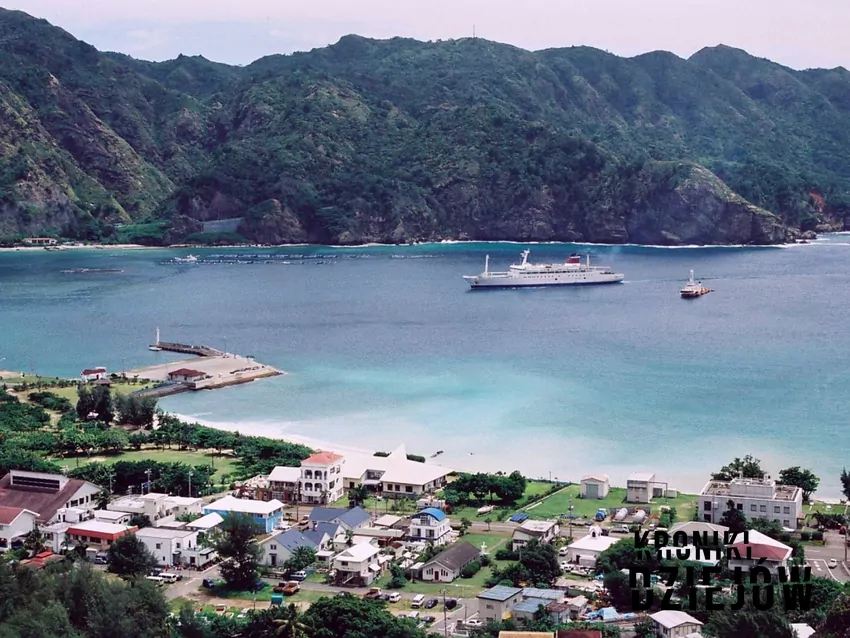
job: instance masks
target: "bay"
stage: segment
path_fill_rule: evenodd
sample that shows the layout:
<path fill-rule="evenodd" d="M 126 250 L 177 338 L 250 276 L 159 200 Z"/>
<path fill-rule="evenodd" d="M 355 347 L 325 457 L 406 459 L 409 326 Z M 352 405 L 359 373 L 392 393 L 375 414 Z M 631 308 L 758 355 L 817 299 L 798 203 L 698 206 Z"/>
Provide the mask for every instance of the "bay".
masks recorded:
<path fill-rule="evenodd" d="M 607 472 L 621 486 L 632 471 L 650 471 L 677 490 L 698 491 L 713 471 L 736 456 L 753 453 L 773 475 L 788 465 L 811 467 L 821 478 L 820 497 L 840 496 L 839 474 L 850 450 L 847 317 L 850 277 L 850 237 L 836 234 L 809 245 L 759 248 L 725 247 L 672 249 L 631 246 L 530 245 L 532 261 L 559 261 L 572 252 L 591 253 L 593 261 L 627 274 L 623 285 L 470 292 L 460 275 L 480 273 L 487 253 L 493 270 L 517 261 L 523 245 L 474 243 L 403 246 L 192 249 L 204 264 L 172 263 L 187 249 L 28 251 L 0 251 L 0 368 L 76 377 L 85 366 L 105 365 L 113 372 L 180 357 L 146 350 L 159 326 L 163 339 L 214 346 L 247 355 L 287 371 L 286 375 L 226 389 L 180 395 L 160 401 L 163 409 L 220 427 L 364 450 L 389 450 L 404 442 L 409 452 L 427 455 L 444 449 L 439 462 L 460 469 L 518 469 L 531 476 L 575 480 L 590 472 Z M 715 292 L 696 300 L 681 300 L 677 293 L 690 271 Z M 121 273 L 62 273 L 77 268 L 117 268 Z"/>

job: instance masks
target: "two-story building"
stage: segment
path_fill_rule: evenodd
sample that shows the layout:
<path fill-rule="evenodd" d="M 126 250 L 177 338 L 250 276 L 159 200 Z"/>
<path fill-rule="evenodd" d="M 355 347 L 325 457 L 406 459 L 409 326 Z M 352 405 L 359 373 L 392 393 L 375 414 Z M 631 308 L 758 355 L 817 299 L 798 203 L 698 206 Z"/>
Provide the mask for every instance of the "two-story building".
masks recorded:
<path fill-rule="evenodd" d="M 68 527 L 65 533 L 69 543 L 82 545 L 90 547 L 94 546 L 100 549 L 106 549 L 118 539 L 137 530 L 135 526 L 129 526 L 103 522 L 93 519 L 73 524 Z"/>
<path fill-rule="evenodd" d="M 332 539 L 323 531 L 306 530 L 302 532 L 294 528 L 280 534 L 269 536 L 260 543 L 263 551 L 262 563 L 271 567 L 278 567 L 284 565 L 292 556 L 298 548 L 307 547 L 317 553 L 326 550 Z"/>
<path fill-rule="evenodd" d="M 477 597 L 479 614 L 479 619 L 485 623 L 496 622 L 500 622 L 511 617 L 512 612 L 515 606 L 523 601 L 523 589 L 499 585 L 479 593 Z"/>
<path fill-rule="evenodd" d="M 203 503 L 202 498 L 171 496 L 167 494 L 150 492 L 142 495 L 132 495 L 119 498 L 107 504 L 107 510 L 141 516 L 147 516 L 153 526 L 158 526 L 174 522 L 176 517 L 186 514 L 201 514 Z"/>
<path fill-rule="evenodd" d="M 165 567 L 180 566 L 203 566 L 214 560 L 216 556 L 214 549 L 198 543 L 199 531 L 191 529 L 179 529 L 147 527 L 137 531 L 136 536 L 147 548 L 156 559 L 158 564 Z"/>
<path fill-rule="evenodd" d="M 725 547 L 730 571 L 739 566 L 744 574 L 748 573 L 751 567 L 758 565 L 766 567 L 775 575 L 780 567 L 787 567 L 793 553 L 792 548 L 756 530 L 750 530 L 745 533 L 737 533 Z"/>
<path fill-rule="evenodd" d="M 409 528 L 408 535 L 411 541 L 421 541 L 430 542 L 436 545 L 442 545 L 448 543 L 450 539 L 451 526 L 450 520 L 443 511 L 435 508 L 426 508 L 411 517 L 411 523 Z"/>
<path fill-rule="evenodd" d="M 699 498 L 699 511 L 702 520 L 712 523 L 719 523 L 725 511 L 732 507 L 743 513 L 748 520 L 762 518 L 779 523 L 784 528 L 796 529 L 799 521 L 803 518 L 803 496 L 802 489 L 796 486 L 777 484 L 775 480 L 768 478 L 738 478 L 727 481 L 710 480 L 704 487 Z"/>
<path fill-rule="evenodd" d="M 334 578 L 334 584 L 347 586 L 362 587 L 370 586 L 380 575 L 382 571 L 382 564 L 379 560 L 380 548 L 369 543 L 358 543 L 339 553 L 333 560 Z"/>
<path fill-rule="evenodd" d="M 0 552 L 4 552 L 17 547 L 22 544 L 26 536 L 34 529 L 37 513 L 21 508 L 0 506 Z"/>
<path fill-rule="evenodd" d="M 627 480 L 627 501 L 631 503 L 650 503 L 653 497 L 653 492 L 655 485 L 655 475 L 652 473 L 637 472 L 630 475 Z"/>
<path fill-rule="evenodd" d="M 260 530 L 266 533 L 270 533 L 277 528 L 283 514 L 284 504 L 277 500 L 261 501 L 246 499 L 239 499 L 229 495 L 203 507 L 203 514 L 217 513 L 224 518 L 229 514 L 243 514 L 251 517 Z"/>
<path fill-rule="evenodd" d="M 342 469 L 344 456 L 331 452 L 319 452 L 301 461 L 301 469 L 300 488 L 301 502 L 305 503 L 326 504 L 334 502 L 342 497 L 344 490 Z"/>
<path fill-rule="evenodd" d="M 73 521 L 87 518 L 96 507 L 97 498 L 102 489 L 98 486 L 90 482 L 69 478 L 63 475 L 19 470 L 12 470 L 0 479 L 0 506 L 24 509 L 37 513 L 36 523 L 40 526 L 49 525 L 56 522 L 61 522 L 61 512 L 75 511 Z"/>
<path fill-rule="evenodd" d="M 653 623 L 655 628 L 655 634 L 657 638 L 684 638 L 690 634 L 699 633 L 703 623 L 683 611 L 673 610 L 662 610 L 649 616 Z"/>
<path fill-rule="evenodd" d="M 514 529 L 512 537 L 512 547 L 513 551 L 517 551 L 532 540 L 537 540 L 542 543 L 551 543 L 557 538 L 559 531 L 559 526 L 557 522 L 553 521 L 546 521 L 527 519 L 519 527 Z"/>
<path fill-rule="evenodd" d="M 302 477 L 302 471 L 300 467 L 294 467 L 278 466 L 273 469 L 268 478 L 268 488 L 271 499 L 276 499 L 284 503 L 294 503 L 299 501 L 299 484 Z"/>

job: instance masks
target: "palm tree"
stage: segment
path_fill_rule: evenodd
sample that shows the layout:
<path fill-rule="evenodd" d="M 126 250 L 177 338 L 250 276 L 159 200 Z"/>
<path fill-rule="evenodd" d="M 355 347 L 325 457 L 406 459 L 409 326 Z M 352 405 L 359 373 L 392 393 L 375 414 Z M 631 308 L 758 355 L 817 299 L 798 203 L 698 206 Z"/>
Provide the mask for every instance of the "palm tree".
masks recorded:
<path fill-rule="evenodd" d="M 283 618 L 273 620 L 276 627 L 275 636 L 283 638 L 306 638 L 306 627 L 299 619 L 299 613 L 294 603 L 285 608 Z"/>
<path fill-rule="evenodd" d="M 41 552 L 45 549 L 45 539 L 37 524 L 33 529 L 25 535 L 24 546 L 31 554 L 33 556 Z"/>

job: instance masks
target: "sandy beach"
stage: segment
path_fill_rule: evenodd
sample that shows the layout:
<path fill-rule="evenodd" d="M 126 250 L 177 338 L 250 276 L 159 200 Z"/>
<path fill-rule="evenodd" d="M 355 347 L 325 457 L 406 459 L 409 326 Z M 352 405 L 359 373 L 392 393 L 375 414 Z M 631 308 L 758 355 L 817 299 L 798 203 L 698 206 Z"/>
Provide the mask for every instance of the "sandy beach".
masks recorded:
<path fill-rule="evenodd" d="M 63 245 L 56 250 L 46 250 L 44 246 L 29 246 L 7 247 L 0 247 L 0 252 L 60 252 L 68 250 L 111 250 L 115 249 L 122 250 L 146 250 L 158 248 L 156 247 L 145 246 L 136 244 L 119 244 L 109 245 L 93 244 L 91 245 Z"/>

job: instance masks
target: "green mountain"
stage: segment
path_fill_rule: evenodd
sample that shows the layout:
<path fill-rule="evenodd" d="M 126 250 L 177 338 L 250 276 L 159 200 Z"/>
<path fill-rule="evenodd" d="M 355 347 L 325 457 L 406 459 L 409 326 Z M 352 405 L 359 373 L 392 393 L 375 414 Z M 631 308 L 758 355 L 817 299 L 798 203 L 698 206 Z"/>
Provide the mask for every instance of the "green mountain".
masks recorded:
<path fill-rule="evenodd" d="M 382 42 L 348 35 L 334 45 L 304 53 L 263 58 L 246 67 L 233 67 L 190 56 L 157 64 L 97 50 L 46 22 L 15 11 L 0 10 L 0 236 L 52 233 L 81 238 L 159 243 L 242 238 L 265 243 L 308 242 L 348 243 L 454 239 L 562 240 L 657 244 L 777 243 L 808 230 L 842 230 L 850 225 L 850 73 L 843 69 L 795 71 L 725 46 L 705 49 L 686 60 L 661 51 L 624 59 L 585 46 L 532 52 L 479 39 L 425 42 L 396 38 Z"/>

